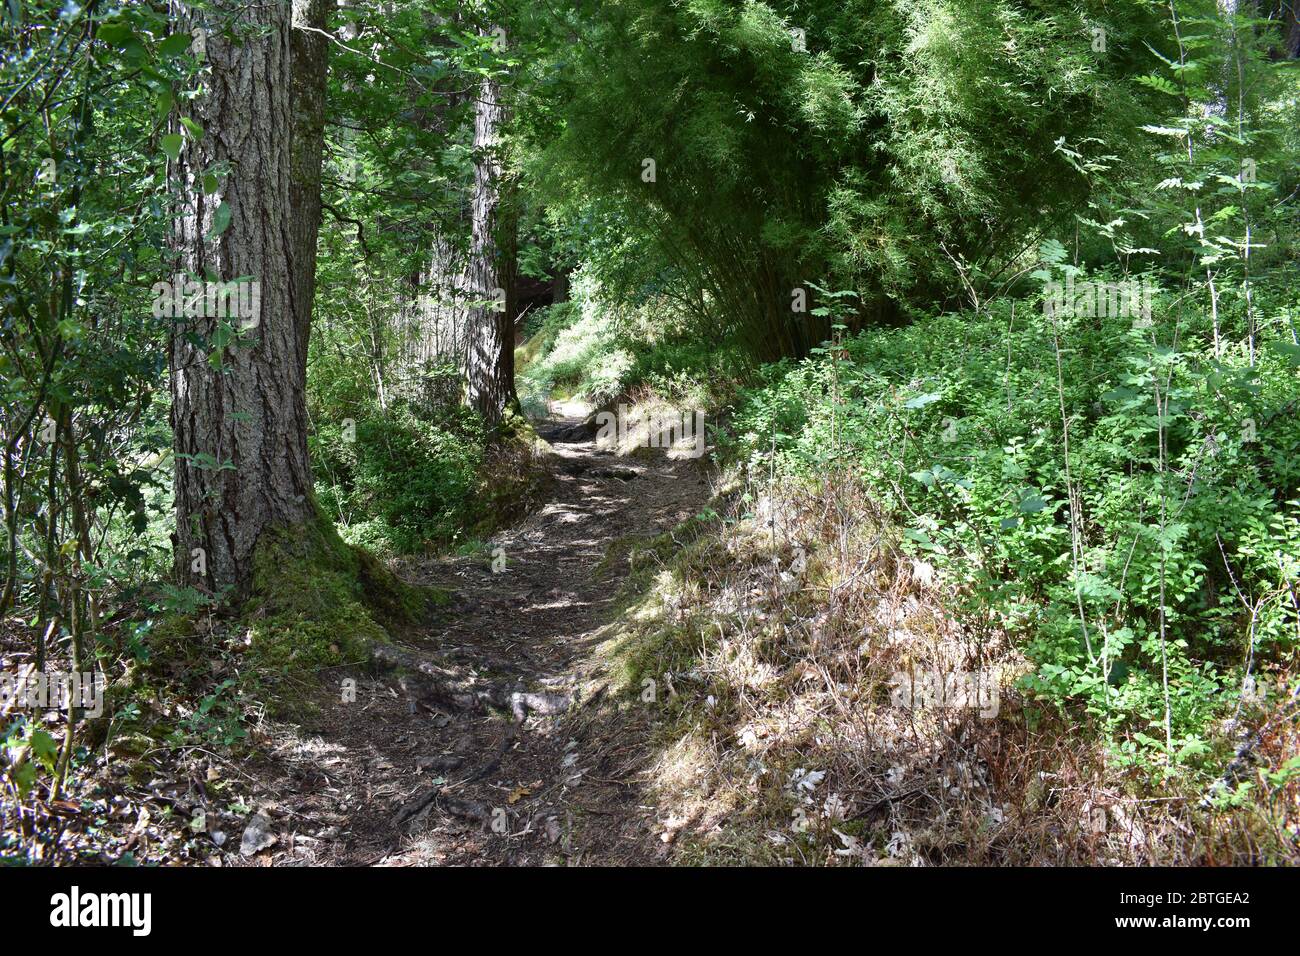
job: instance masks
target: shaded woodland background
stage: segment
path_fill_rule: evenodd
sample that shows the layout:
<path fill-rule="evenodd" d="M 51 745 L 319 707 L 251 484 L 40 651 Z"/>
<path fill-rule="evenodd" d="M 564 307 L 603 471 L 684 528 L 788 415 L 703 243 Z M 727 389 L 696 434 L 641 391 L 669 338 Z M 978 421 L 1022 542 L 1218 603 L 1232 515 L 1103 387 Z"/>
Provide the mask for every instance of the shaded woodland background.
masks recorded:
<path fill-rule="evenodd" d="M 1300 851 L 1297 642 L 1300 637 L 1300 294 L 1296 200 L 1300 185 L 1300 23 L 1290 0 L 1038 3 L 1033 0 L 473 2 L 10 2 L 4 8 L 0 102 L 0 441 L 4 442 L 1 628 L 5 674 L 100 673 L 107 689 L 102 715 L 4 705 L 0 852 L 8 861 L 116 860 L 112 770 L 154 755 L 255 755 L 262 720 L 300 720 L 305 687 L 334 686 L 340 667 L 385 666 L 413 628 L 435 642 L 453 595 L 422 582 L 431 561 L 503 561 L 497 537 L 556 497 L 554 445 L 593 439 L 601 410 L 702 412 L 709 424 L 708 488 L 695 515 L 668 532 L 611 537 L 595 578 L 619 598 L 599 655 L 599 732 L 655 757 L 647 781 L 677 863 L 1291 863 Z M 159 314 L 159 283 L 257 283 L 258 316 L 214 312 L 190 295 L 184 314 Z M 180 819 L 166 853 L 197 860 L 203 831 Z M 658 473 L 642 504 L 650 510 L 673 476 Z M 997 697 L 952 695 L 971 677 Z M 664 449 L 620 447 L 630 464 Z"/>

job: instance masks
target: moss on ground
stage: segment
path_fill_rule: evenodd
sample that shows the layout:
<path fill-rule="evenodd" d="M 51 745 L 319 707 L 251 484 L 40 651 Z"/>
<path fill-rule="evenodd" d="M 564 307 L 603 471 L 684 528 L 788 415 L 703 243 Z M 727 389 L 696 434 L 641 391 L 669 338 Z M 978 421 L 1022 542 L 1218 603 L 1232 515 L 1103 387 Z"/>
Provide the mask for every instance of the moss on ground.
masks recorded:
<path fill-rule="evenodd" d="M 198 666 L 207 650 L 203 642 L 197 639 L 196 628 L 199 615 L 172 611 L 165 614 L 152 623 L 147 632 L 148 638 L 149 657 L 144 669 L 149 675 L 157 675 L 171 663 L 186 667 Z"/>
<path fill-rule="evenodd" d="M 636 696 L 647 678 L 658 681 L 664 672 L 686 667 L 699 649 L 699 623 L 674 613 L 681 604 L 681 593 L 699 578 L 701 570 L 722 559 L 716 521 L 694 517 L 657 536 L 628 535 L 611 541 L 595 573 L 599 577 L 626 567 L 626 576 L 621 584 L 616 609 L 617 628 L 599 652 L 604 661 L 606 678 L 615 696 Z"/>
<path fill-rule="evenodd" d="M 447 603 L 446 592 L 406 585 L 371 554 L 343 542 L 329 521 L 322 517 L 298 527 L 265 529 L 255 551 L 252 593 L 242 612 L 250 632 L 250 653 L 265 668 L 286 671 L 312 670 L 367 659 L 370 643 L 388 641 L 390 632 L 421 622 L 435 606 Z"/>

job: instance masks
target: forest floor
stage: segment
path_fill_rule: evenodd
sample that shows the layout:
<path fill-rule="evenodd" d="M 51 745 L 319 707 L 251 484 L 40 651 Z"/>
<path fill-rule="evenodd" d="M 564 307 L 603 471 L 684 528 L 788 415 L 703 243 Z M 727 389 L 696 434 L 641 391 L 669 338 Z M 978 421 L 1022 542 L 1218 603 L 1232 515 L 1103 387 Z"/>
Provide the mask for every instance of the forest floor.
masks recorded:
<path fill-rule="evenodd" d="M 613 619 L 623 568 L 603 566 L 610 543 L 629 536 L 655 536 L 698 513 L 710 493 L 699 459 L 671 459 L 663 453 L 623 459 L 589 441 L 564 441 L 575 420 L 552 419 L 538 431 L 553 442 L 544 460 L 551 477 L 549 500 L 520 523 L 492 540 L 488 556 L 416 560 L 401 570 L 409 582 L 448 589 L 455 597 L 432 627 L 400 636 L 403 650 L 436 663 L 437 671 L 459 687 L 503 686 L 571 706 L 511 713 L 495 708 L 464 711 L 439 706 L 393 676 L 356 671 L 339 677 L 357 680 L 354 703 L 328 685 L 315 694 L 305 723 L 268 723 L 267 760 L 252 770 L 259 784 L 249 806 L 261 818 L 253 840 L 226 847 L 226 863 L 274 865 L 566 865 L 664 862 L 671 848 L 643 790 L 643 774 L 650 757 L 647 729 L 637 717 L 596 705 L 601 695 L 593 653 Z"/>

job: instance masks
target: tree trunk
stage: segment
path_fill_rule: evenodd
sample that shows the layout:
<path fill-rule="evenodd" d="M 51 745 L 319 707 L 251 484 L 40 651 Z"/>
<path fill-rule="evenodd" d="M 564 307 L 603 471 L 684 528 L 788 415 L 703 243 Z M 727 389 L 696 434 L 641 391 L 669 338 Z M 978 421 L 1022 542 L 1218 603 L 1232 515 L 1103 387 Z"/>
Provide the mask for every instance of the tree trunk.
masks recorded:
<path fill-rule="evenodd" d="M 429 253 L 424 268 L 412 279 L 416 292 L 404 310 L 403 331 L 395 371 L 405 392 L 423 402 L 437 405 L 460 403 L 462 388 L 460 380 L 430 372 L 446 363 L 461 372 L 467 348 L 465 337 L 465 303 L 470 297 L 465 292 L 466 248 L 457 242 L 468 224 L 468 190 L 452 190 L 456 207 L 437 217 L 430 227 Z M 463 89 L 464 77 L 453 73 L 438 85 L 439 99 L 419 116 L 418 124 L 449 141 L 456 136 L 461 106 L 474 96 L 474 91 Z M 448 29 L 458 32 L 462 17 L 459 8 L 445 18 L 434 13 L 427 14 L 428 42 L 439 55 L 451 55 L 454 48 Z"/>
<path fill-rule="evenodd" d="M 499 81 L 490 75 L 481 81 L 476 108 L 473 147 L 475 168 L 471 215 L 471 246 L 466 278 L 467 294 L 470 298 L 465 366 L 467 400 L 491 426 L 500 422 L 507 407 L 518 406 L 514 383 L 514 324 L 516 311 L 515 274 L 515 220 L 503 198 L 502 170 L 497 142 L 505 119 Z"/>
<path fill-rule="evenodd" d="M 1276 24 L 1275 42 L 1269 44 L 1268 55 L 1273 60 L 1300 58 L 1300 4 L 1292 0 L 1272 0 L 1267 4 L 1262 4 L 1256 0 L 1251 11 L 1253 16 L 1271 21 Z"/>
<path fill-rule="evenodd" d="M 325 31 L 332 0 L 293 0 L 291 40 L 291 82 L 290 105 L 294 121 L 290 149 L 291 172 L 289 218 L 290 240 L 288 251 L 291 269 L 294 315 L 298 323 L 301 380 L 305 386 L 307 354 L 315 289 L 319 231 L 322 217 L 322 162 L 324 143 L 326 78 L 329 42 Z"/>
<path fill-rule="evenodd" d="M 468 297 L 463 288 L 465 266 L 464 255 L 445 234 L 445 226 L 439 225 L 433 233 L 427 269 L 422 271 L 414 285 L 422 292 L 408 307 L 409 318 L 405 324 L 399 364 L 404 386 L 410 394 L 423 396 L 430 370 L 437 362 L 444 361 L 459 367 L 466 352 L 464 306 Z M 459 399 L 458 385 L 455 398 Z"/>
<path fill-rule="evenodd" d="M 316 520 L 306 440 L 305 373 L 315 275 L 326 51 L 324 37 L 292 29 L 295 22 L 323 28 L 326 5 L 322 0 L 295 0 L 293 7 L 277 2 L 250 5 L 234 0 L 216 0 L 205 15 L 194 9 L 190 25 L 206 26 L 204 91 L 189 114 L 205 131 L 197 143 L 189 136 L 178 167 L 185 205 L 176 226 L 178 264 L 185 278 L 219 283 L 247 277 L 257 284 L 235 317 L 208 299 L 199 316 L 191 309 L 177 319 L 169 349 L 175 455 L 176 559 L 181 580 L 240 601 L 251 587 L 253 553 L 265 528 L 293 526 Z M 204 194 L 203 178 L 217 172 L 216 191 Z"/>

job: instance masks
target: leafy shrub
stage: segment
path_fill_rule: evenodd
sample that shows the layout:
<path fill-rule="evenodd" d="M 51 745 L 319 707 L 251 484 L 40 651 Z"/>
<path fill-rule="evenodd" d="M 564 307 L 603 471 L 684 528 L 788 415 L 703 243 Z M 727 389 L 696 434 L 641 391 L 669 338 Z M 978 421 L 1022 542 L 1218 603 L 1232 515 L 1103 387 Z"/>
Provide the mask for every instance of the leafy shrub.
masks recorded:
<path fill-rule="evenodd" d="M 326 513 L 337 522 L 346 541 L 380 552 L 416 552 L 453 541 L 477 517 L 476 492 L 483 460 L 484 436 L 473 414 L 461 408 L 445 410 L 440 418 L 422 417 L 409 403 L 399 403 L 386 410 L 370 404 L 354 417 L 319 423 L 311 441 L 317 479 L 317 496 Z"/>
<path fill-rule="evenodd" d="M 633 363 L 632 353 L 624 346 L 623 329 L 616 309 L 605 306 L 600 299 L 599 284 L 592 275 L 582 272 L 573 279 L 573 301 L 549 307 L 535 336 L 536 341 L 529 343 L 529 351 L 537 357 L 520 372 L 519 391 L 525 408 L 540 407 L 552 393 L 561 392 L 571 395 L 582 395 L 598 405 L 618 395 Z"/>
<path fill-rule="evenodd" d="M 581 397 L 600 407 L 638 388 L 643 388 L 684 407 L 713 409 L 753 367 L 752 357 L 738 342 L 711 339 L 702 328 L 703 319 L 684 310 L 669 298 L 649 288 L 626 300 L 610 300 L 591 267 L 582 269 L 573 283 L 573 300 L 546 308 L 530 327 L 530 339 L 523 351 L 518 386 L 525 409 L 543 409 L 546 398 L 557 392 Z"/>
<path fill-rule="evenodd" d="M 972 628 L 1000 628 L 1017 640 L 1038 667 L 1026 685 L 1048 700 L 1081 705 L 1108 729 L 1122 760 L 1160 751 L 1172 763 L 1204 752 L 1209 720 L 1254 699 L 1241 693 L 1247 667 L 1261 675 L 1296 649 L 1295 581 L 1300 542 L 1296 353 L 1284 304 L 1252 367 L 1244 349 L 1213 354 L 1209 317 L 1168 296 L 1149 327 L 1127 318 L 1050 318 L 1031 300 L 981 313 L 922 317 L 906 329 L 872 331 L 816 351 L 808 360 L 766 367 L 761 384 L 744 395 L 734 419 L 731 453 L 799 480 L 814 481 L 832 465 L 848 466 L 904 528 L 907 545 L 967 595 L 966 606 L 954 608 Z"/>

